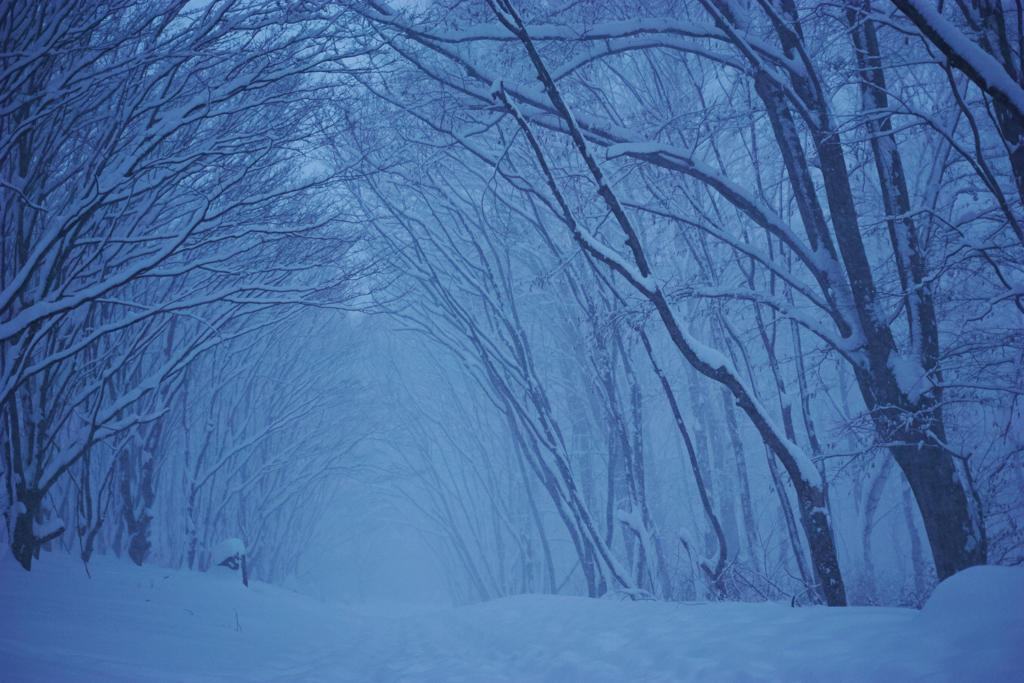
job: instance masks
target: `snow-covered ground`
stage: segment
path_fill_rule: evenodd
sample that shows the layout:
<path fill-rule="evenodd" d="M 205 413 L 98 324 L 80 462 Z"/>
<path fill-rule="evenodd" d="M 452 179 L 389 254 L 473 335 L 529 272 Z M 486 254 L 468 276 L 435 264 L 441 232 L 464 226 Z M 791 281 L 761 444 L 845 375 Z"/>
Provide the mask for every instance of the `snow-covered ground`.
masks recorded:
<path fill-rule="evenodd" d="M 226 570 L 204 574 L 145 567 L 98 556 L 90 565 L 91 580 L 69 555 L 46 553 L 29 574 L 0 552 L 0 682 L 98 682 L 283 681 L 474 681 L 547 681 L 874 682 L 930 681 L 1007 683 L 1024 681 L 1024 569 L 985 567 L 966 571 L 941 585 L 923 611 L 885 608 L 794 608 L 779 604 L 675 604 L 525 595 L 462 608 L 358 607 L 324 603 L 253 580 L 248 590 Z"/>

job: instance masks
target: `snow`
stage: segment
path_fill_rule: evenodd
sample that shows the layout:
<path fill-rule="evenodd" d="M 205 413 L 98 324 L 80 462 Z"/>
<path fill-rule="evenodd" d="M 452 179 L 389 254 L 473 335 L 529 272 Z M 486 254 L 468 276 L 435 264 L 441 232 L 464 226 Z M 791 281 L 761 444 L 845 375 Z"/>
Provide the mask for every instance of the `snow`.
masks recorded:
<path fill-rule="evenodd" d="M 143 567 L 101 556 L 90 562 L 91 580 L 71 555 L 45 553 L 27 573 L 4 551 L 0 563 L 0 680 L 19 682 L 320 681 L 593 681 L 745 681 L 749 682 L 984 681 L 995 683 L 1019 681 L 1024 664 L 1024 569 L 991 567 L 970 569 L 941 584 L 925 609 L 792 607 L 776 604 L 638 602 L 538 595 L 511 597 L 462 608 L 326 604 L 253 580 L 250 589 L 218 575 Z"/>
<path fill-rule="evenodd" d="M 237 538 L 229 538 L 217 544 L 211 552 L 211 563 L 214 567 L 219 565 L 229 558 L 242 556 L 246 554 L 246 549 L 243 541 Z"/>
<path fill-rule="evenodd" d="M 908 0 L 908 4 L 912 6 L 932 29 L 985 81 L 988 87 L 1000 91 L 1018 111 L 1024 111 L 1024 88 L 1014 81 L 996 58 L 989 54 L 965 35 L 943 16 L 939 12 L 931 3 L 924 0 Z"/>
<path fill-rule="evenodd" d="M 1018 629 L 1024 617 L 1024 568 L 984 566 L 970 568 L 951 577 L 937 587 L 922 611 L 922 615 L 935 624 L 949 625 L 954 624 L 974 628 L 983 620 L 1000 620 L 1000 626 L 1011 629 L 1016 621 Z M 1024 641 L 1020 641 L 1020 645 L 1024 646 Z"/>
<path fill-rule="evenodd" d="M 888 364 L 893 373 L 894 377 L 901 392 L 905 394 L 911 402 L 916 402 L 924 391 L 931 389 L 933 385 L 919 361 L 915 357 L 891 353 L 888 359 Z"/>
<path fill-rule="evenodd" d="M 52 518 L 42 523 L 37 523 L 34 519 L 32 524 L 33 530 L 33 535 L 37 538 L 43 538 L 57 531 L 65 526 L 63 520 L 59 518 Z"/>

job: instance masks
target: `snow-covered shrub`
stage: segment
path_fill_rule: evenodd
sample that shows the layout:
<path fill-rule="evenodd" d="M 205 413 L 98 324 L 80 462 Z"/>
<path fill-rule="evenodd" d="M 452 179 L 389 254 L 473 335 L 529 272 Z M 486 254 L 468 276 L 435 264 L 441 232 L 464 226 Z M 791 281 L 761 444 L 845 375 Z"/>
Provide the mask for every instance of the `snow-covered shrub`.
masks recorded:
<path fill-rule="evenodd" d="M 248 586 L 248 575 L 246 559 L 246 550 L 244 542 L 240 539 L 236 538 L 229 538 L 221 542 L 213 548 L 211 555 L 211 566 L 222 566 L 227 567 L 232 570 L 242 569 L 242 580 L 244 585 Z"/>

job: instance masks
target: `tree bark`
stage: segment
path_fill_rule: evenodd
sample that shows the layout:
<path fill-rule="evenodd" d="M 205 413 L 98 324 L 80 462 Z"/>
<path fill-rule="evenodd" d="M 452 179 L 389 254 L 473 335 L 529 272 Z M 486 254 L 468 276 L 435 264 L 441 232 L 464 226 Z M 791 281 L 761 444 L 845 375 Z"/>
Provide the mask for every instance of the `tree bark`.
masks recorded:
<path fill-rule="evenodd" d="M 921 510 L 940 580 L 970 566 L 987 562 L 987 545 L 983 520 L 967 496 L 967 472 L 958 473 L 957 456 L 941 445 L 945 440 L 939 389 L 925 392 L 914 402 L 899 389 L 888 360 L 896 350 L 891 340 L 872 335 L 878 348 L 869 378 L 858 372 L 858 381 L 881 437 L 899 443 L 890 449 L 905 475 Z M 913 218 L 903 166 L 890 120 L 887 89 L 874 23 L 866 16 L 870 9 L 869 0 L 862 0 L 846 9 L 861 78 L 860 86 L 866 109 L 871 112 L 866 119 L 886 214 L 891 243 L 904 296 L 911 344 L 911 356 L 926 373 L 936 372 L 939 354 L 938 326 L 923 254 Z M 885 361 L 880 357 L 888 349 Z M 901 3 L 912 10 L 911 3 Z"/>

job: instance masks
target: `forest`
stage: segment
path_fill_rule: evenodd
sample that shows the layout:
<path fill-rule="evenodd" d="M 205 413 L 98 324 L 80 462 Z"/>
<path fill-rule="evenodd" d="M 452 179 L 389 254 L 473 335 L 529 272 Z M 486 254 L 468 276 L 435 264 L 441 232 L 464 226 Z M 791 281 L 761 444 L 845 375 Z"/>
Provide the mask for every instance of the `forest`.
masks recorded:
<path fill-rule="evenodd" d="M 399 524 L 458 606 L 526 593 L 652 600 L 921 607 L 939 582 L 973 566 L 1024 564 L 1024 11 L 1019 1 L 583 0 L 3 0 L 0 4 L 0 539 L 26 571 L 63 552 L 87 564 L 100 554 L 172 569 L 207 570 L 213 548 L 227 537 L 244 541 L 250 575 L 269 584 L 300 580 L 339 544 Z"/>

